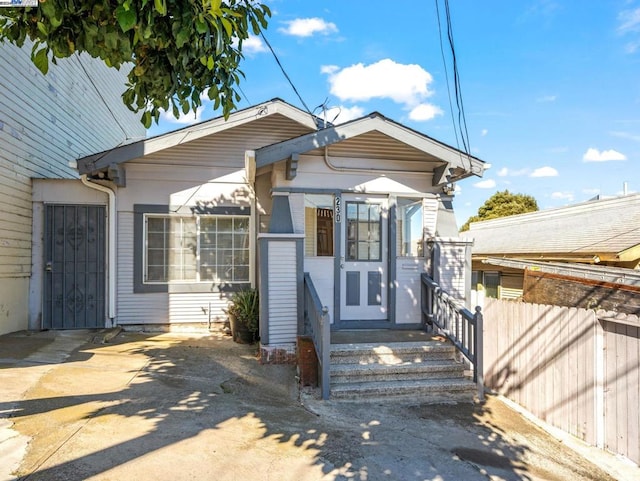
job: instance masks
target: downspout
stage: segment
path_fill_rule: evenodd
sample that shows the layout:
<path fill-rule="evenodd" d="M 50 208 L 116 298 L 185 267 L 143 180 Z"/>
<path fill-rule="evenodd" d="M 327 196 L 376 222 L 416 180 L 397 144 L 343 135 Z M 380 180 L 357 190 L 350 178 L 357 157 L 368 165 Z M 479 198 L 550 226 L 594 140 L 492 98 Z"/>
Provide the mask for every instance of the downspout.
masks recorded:
<path fill-rule="evenodd" d="M 107 316 L 111 322 L 111 327 L 113 327 L 114 320 L 116 316 L 116 305 L 115 301 L 116 285 L 116 215 L 116 198 L 115 193 L 111 188 L 98 184 L 90 182 L 87 178 L 86 174 L 82 174 L 81 179 L 82 183 L 87 187 L 107 194 L 109 199 L 108 204 L 108 216 L 107 220 L 108 226 L 107 254 L 108 296 L 108 303 Z"/>

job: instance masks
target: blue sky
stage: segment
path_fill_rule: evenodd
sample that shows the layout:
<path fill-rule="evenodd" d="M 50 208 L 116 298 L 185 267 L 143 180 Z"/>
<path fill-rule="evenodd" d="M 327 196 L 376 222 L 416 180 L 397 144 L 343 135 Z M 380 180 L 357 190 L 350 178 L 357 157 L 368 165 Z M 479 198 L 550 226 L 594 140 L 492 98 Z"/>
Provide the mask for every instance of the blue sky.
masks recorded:
<path fill-rule="evenodd" d="M 640 191 L 640 0 L 484 0 L 450 0 L 451 18 L 471 153 L 491 165 L 482 179 L 474 177 L 458 182 L 454 204 L 460 226 L 494 192 L 505 189 L 534 196 L 542 210 L 588 200 L 596 195 L 619 196 L 626 181 L 630 192 Z M 266 0 L 273 13 L 266 36 L 306 104 L 312 110 L 328 100 L 330 120 L 340 111 L 337 123 L 375 111 L 450 145 L 457 146 L 438 31 L 435 0 L 399 1 L 307 1 Z M 277 97 L 304 108 L 261 39 L 253 38 L 245 44 L 243 68 L 247 78 L 240 86 L 246 97 L 240 104 L 241 108 Z M 178 122 L 168 116 L 149 130 L 149 136 L 182 127 L 196 120 L 192 113 Z M 197 114 L 200 121 L 220 115 L 208 105 Z M 444 43 L 450 89 L 453 85 L 450 54 Z"/>

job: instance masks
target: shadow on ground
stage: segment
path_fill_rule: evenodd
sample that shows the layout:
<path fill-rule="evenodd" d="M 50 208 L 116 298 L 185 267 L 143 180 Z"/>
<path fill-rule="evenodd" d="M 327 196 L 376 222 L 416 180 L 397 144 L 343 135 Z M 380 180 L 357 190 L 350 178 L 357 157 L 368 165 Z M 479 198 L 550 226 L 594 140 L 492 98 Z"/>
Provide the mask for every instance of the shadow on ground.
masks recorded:
<path fill-rule="evenodd" d="M 104 480 L 127 479 L 182 480 L 190 479 L 243 480 L 247 479 L 308 480 L 429 480 L 452 481 L 481 479 L 532 480 L 608 480 L 607 475 L 556 442 L 495 399 L 483 404 L 436 405 L 397 403 L 320 401 L 308 392 L 300 403 L 292 366 L 259 365 L 254 347 L 235 344 L 224 338 L 122 333 L 107 345 L 84 344 L 63 363 L 53 367 L 21 399 L 0 403 L 0 412 L 11 412 L 15 430 L 30 437 L 31 443 L 17 475 L 22 480 Z"/>

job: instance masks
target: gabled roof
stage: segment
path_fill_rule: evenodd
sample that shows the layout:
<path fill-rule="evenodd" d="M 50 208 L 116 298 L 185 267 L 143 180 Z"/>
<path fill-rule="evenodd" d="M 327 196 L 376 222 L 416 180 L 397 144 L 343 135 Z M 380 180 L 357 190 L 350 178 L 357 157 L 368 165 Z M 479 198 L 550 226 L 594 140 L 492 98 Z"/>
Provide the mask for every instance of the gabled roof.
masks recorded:
<path fill-rule="evenodd" d="M 472 252 L 474 256 L 499 256 L 532 259 L 561 260 L 587 262 L 621 262 L 638 264 L 640 257 L 640 194 L 633 194 L 614 198 L 591 201 L 566 207 L 472 223 L 469 231 L 460 234 L 474 239 L 474 246 Z"/>
<path fill-rule="evenodd" d="M 90 174 L 116 166 L 121 163 L 182 144 L 196 140 L 218 132 L 250 122 L 256 119 L 277 114 L 283 115 L 315 131 L 322 120 L 277 98 L 233 113 L 226 119 L 222 116 L 161 135 L 114 148 L 110 150 L 78 159 L 78 169 L 80 174 Z"/>
<path fill-rule="evenodd" d="M 435 140 L 430 137 L 391 120 L 379 113 L 375 112 L 361 118 L 339 125 L 332 125 L 317 131 L 295 138 L 260 148 L 255 151 L 256 168 L 259 168 L 315 150 L 324 148 L 359 137 L 363 137 L 375 132 L 381 134 L 387 138 L 404 144 L 422 154 L 420 160 L 433 163 L 434 176 L 433 185 L 438 185 L 444 183 L 453 182 L 472 175 L 482 176 L 484 169 L 484 162 L 457 149 Z"/>

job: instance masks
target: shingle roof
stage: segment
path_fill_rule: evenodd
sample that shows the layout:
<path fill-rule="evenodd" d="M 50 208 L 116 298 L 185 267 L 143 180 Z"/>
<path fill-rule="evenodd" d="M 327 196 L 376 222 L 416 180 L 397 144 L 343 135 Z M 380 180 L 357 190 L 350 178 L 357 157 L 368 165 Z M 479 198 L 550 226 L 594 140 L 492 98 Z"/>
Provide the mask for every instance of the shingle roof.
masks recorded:
<path fill-rule="evenodd" d="M 473 255 L 494 255 L 541 254 L 560 254 L 570 256 L 611 256 L 615 257 L 627 250 L 640 245 L 640 193 L 615 198 L 591 201 L 561 208 L 546 210 L 475 223 L 471 224 L 469 231 L 461 233 L 461 236 L 474 238 Z"/>

